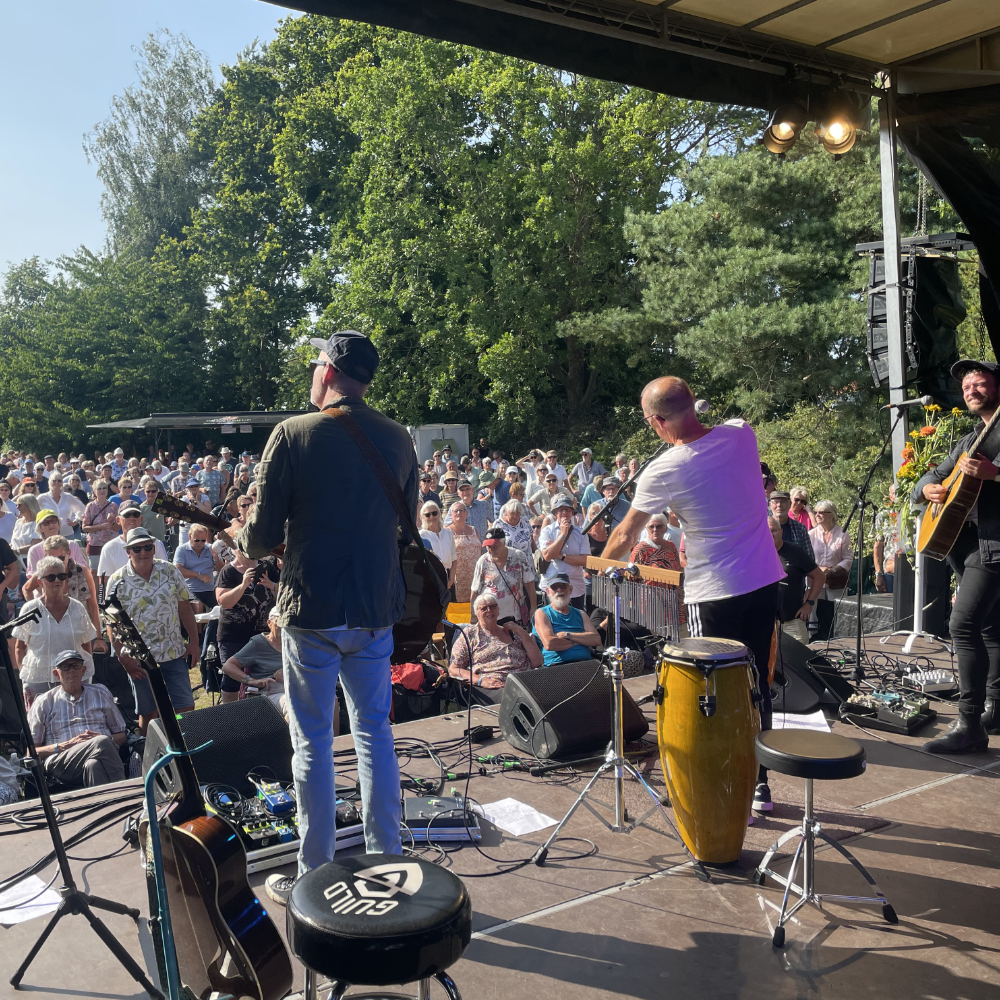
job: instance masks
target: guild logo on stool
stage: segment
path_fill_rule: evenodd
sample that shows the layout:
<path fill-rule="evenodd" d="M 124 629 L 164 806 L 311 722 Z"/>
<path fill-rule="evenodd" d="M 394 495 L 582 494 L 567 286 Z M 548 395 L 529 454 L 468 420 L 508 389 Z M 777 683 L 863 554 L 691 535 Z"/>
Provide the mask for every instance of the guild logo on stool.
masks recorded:
<path fill-rule="evenodd" d="M 392 863 L 375 866 L 355 873 L 353 887 L 344 881 L 337 882 L 324 891 L 325 898 L 331 901 L 331 909 L 338 914 L 352 913 L 373 916 L 384 915 L 399 905 L 398 901 L 390 898 L 400 893 L 411 897 L 419 890 L 423 881 L 423 873 L 419 865 L 411 863 Z"/>

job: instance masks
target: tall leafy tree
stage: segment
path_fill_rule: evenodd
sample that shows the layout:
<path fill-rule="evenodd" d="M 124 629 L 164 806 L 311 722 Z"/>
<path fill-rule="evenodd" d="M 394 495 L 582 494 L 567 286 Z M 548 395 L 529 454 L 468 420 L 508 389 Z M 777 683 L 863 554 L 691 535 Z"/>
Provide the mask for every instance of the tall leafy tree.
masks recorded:
<path fill-rule="evenodd" d="M 84 137 L 84 150 L 103 184 L 102 210 L 108 225 L 109 242 L 116 251 L 151 256 L 162 236 L 179 237 L 204 189 L 205 178 L 192 157 L 187 134 L 196 115 L 212 102 L 215 84 L 211 62 L 184 34 L 174 35 L 165 29 L 148 36 L 138 48 L 135 66 L 139 81 L 112 99 L 109 116 Z"/>

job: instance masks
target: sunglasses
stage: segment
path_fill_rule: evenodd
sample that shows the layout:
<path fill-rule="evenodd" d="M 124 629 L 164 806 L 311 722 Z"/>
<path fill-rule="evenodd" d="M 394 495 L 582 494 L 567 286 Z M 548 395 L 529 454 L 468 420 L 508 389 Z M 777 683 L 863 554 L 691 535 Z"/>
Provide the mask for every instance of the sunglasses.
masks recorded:
<path fill-rule="evenodd" d="M 204 545 L 208 540 L 200 538 L 195 539 L 190 539 L 191 543 L 195 545 L 199 544 Z"/>
<path fill-rule="evenodd" d="M 142 545 L 134 545 L 129 547 L 129 551 L 134 552 L 142 552 L 151 553 L 155 551 L 155 544 L 144 544 Z"/>
<path fill-rule="evenodd" d="M 428 518 L 436 517 L 440 516 L 438 512 L 429 512 L 424 515 L 424 516 Z"/>
<path fill-rule="evenodd" d="M 55 668 L 60 671 L 81 670 L 85 669 L 86 665 L 83 661 L 70 661 Z"/>
<path fill-rule="evenodd" d="M 45 576 L 41 578 L 48 582 L 65 581 L 68 577 L 68 573 L 53 573 L 45 575 Z"/>
<path fill-rule="evenodd" d="M 141 512 L 129 510 L 121 514 L 120 516 L 123 520 L 132 519 L 138 519 L 142 517 Z"/>
<path fill-rule="evenodd" d="M 546 479 L 545 482 L 548 483 L 557 483 L 558 481 L 559 480 L 552 478 L 554 479 Z"/>
<path fill-rule="evenodd" d="M 247 509 L 254 506 L 254 501 L 248 502 L 242 502 L 238 504 L 238 509 Z"/>

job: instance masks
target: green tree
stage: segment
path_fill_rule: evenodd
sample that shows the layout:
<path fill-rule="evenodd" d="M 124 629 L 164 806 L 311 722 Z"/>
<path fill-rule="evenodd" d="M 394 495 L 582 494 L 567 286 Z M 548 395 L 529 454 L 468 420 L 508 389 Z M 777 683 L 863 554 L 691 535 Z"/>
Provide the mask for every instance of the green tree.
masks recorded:
<path fill-rule="evenodd" d="M 109 241 L 116 251 L 151 256 L 162 236 L 179 237 L 205 187 L 205 177 L 192 158 L 187 134 L 197 113 L 212 102 L 215 83 L 211 62 L 185 35 L 174 35 L 165 29 L 149 35 L 137 50 L 136 70 L 139 82 L 113 98 L 109 116 L 84 137 L 84 150 L 103 184 L 102 210 L 109 229 Z"/>

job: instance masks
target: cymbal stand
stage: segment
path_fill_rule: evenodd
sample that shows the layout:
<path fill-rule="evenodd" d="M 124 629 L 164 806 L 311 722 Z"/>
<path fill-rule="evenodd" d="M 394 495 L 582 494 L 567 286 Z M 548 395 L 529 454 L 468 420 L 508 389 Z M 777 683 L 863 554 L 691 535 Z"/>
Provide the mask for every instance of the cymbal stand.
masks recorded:
<path fill-rule="evenodd" d="M 58 891 L 61 898 L 60 904 L 26 957 L 9 981 L 17 989 L 28 968 L 62 917 L 82 914 L 117 960 L 154 1000 L 164 1000 L 163 994 L 152 984 L 142 969 L 110 930 L 92 911 L 91 907 L 126 916 L 138 923 L 140 912 L 121 903 L 83 892 L 76 885 L 52 803 L 42 763 L 32 736 L 23 699 L 15 695 L 15 702 L 28 750 L 25 764 L 32 773 L 59 866 L 62 883 Z M 0 628 L 0 652 L 12 691 L 18 692 L 17 677 L 10 659 L 7 637 L 16 626 L 39 621 L 40 613 L 36 610 L 22 615 Z"/>
<path fill-rule="evenodd" d="M 625 757 L 623 727 L 623 669 L 628 650 L 621 647 L 621 604 L 620 585 L 627 576 L 635 576 L 637 572 L 635 565 L 605 569 L 605 576 L 611 579 L 615 592 L 614 609 L 615 645 L 605 651 L 605 673 L 612 681 L 612 738 L 608 746 L 604 760 L 563 818 L 531 859 L 537 867 L 545 864 L 549 848 L 581 805 L 585 806 L 613 833 L 630 833 L 652 814 L 659 811 L 675 839 L 680 839 L 659 795 L 646 781 L 639 770 Z M 614 776 L 614 819 L 611 823 L 589 800 L 590 793 L 600 778 L 611 771 Z M 626 776 L 638 782 L 652 800 L 653 806 L 639 818 L 631 819 L 628 815 L 624 798 L 624 785 Z M 710 881 L 707 873 L 698 861 L 694 861 L 695 869 L 702 881 Z"/>

